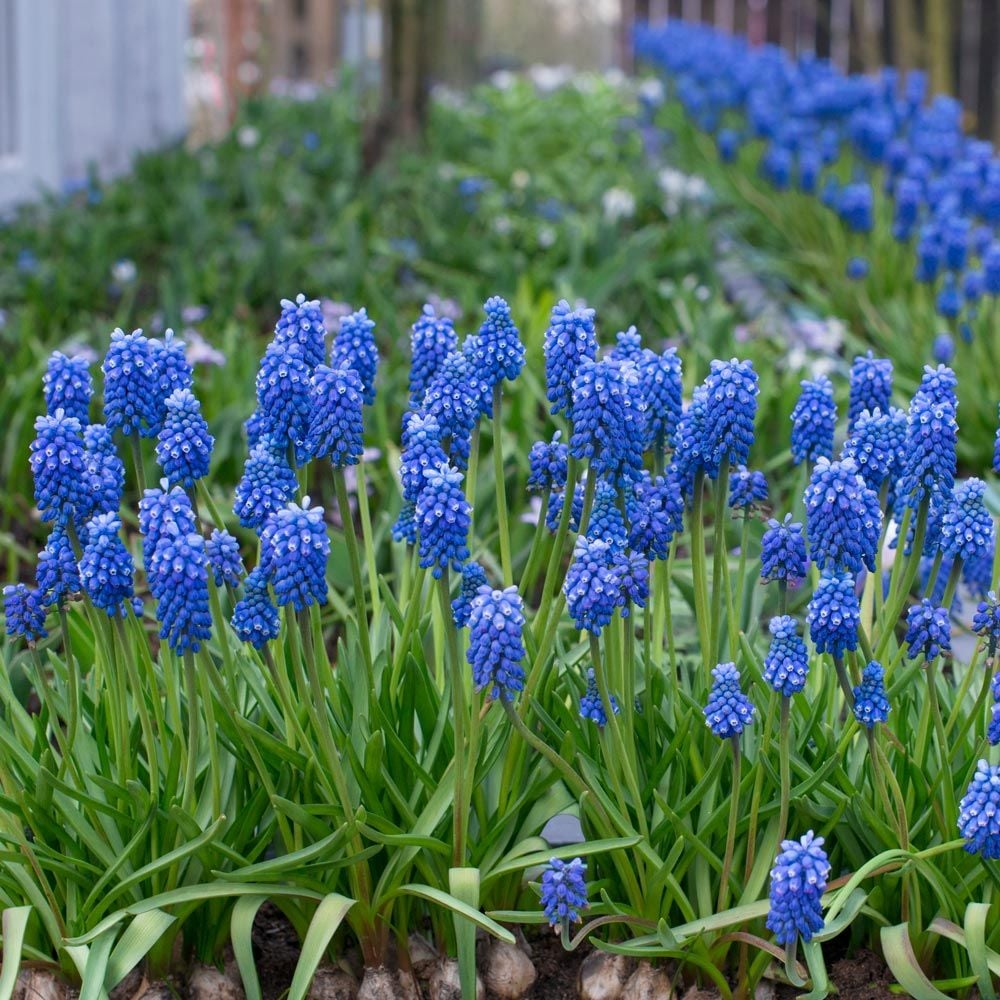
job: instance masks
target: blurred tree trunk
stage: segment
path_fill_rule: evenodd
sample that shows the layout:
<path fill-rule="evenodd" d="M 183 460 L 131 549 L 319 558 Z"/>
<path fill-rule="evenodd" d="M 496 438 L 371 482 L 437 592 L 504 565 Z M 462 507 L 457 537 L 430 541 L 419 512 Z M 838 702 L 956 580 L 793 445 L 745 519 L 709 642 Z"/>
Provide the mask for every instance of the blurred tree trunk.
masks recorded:
<path fill-rule="evenodd" d="M 926 62 L 929 70 L 932 92 L 953 94 L 952 57 L 952 15 L 949 9 L 949 0 L 927 0 L 926 13 L 926 35 L 927 43 Z"/>
<path fill-rule="evenodd" d="M 917 27 L 915 18 L 916 14 L 913 0 L 893 0 L 892 5 L 893 50 L 895 66 L 904 73 L 918 66 L 916 49 Z"/>
<path fill-rule="evenodd" d="M 480 68 L 479 60 L 482 25 L 482 0 L 444 0 L 445 24 L 439 43 L 441 55 L 439 62 L 442 80 L 460 87 L 469 87 L 479 80 Z"/>
<path fill-rule="evenodd" d="M 425 123 L 431 86 L 434 80 L 441 51 L 440 41 L 443 31 L 444 0 L 382 0 L 383 55 L 380 108 L 377 115 L 366 127 L 363 148 L 363 161 L 368 168 L 376 164 L 395 141 L 412 141 L 419 135 Z"/>

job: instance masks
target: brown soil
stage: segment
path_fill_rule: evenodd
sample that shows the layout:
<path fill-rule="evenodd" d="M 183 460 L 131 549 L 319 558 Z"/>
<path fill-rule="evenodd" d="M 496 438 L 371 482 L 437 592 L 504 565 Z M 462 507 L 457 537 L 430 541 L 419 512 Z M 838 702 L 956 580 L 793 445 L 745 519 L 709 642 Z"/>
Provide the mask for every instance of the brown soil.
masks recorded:
<path fill-rule="evenodd" d="M 563 949 L 559 937 L 554 934 L 546 934 L 531 939 L 532 959 L 538 974 L 535 984 L 526 996 L 526 1000 L 577 1000 L 577 978 L 580 965 L 591 949 L 585 945 L 572 952 L 567 952 Z M 493 996 L 488 994 L 487 1000 L 494 1000 Z"/>
<path fill-rule="evenodd" d="M 895 982 L 883 959 L 869 950 L 862 948 L 852 956 L 839 958 L 828 966 L 831 982 L 836 986 L 840 996 L 854 1000 L 898 1000 L 898 994 L 892 993 L 889 987 Z M 789 1000 L 801 994 L 801 990 L 796 990 L 786 986 L 780 986 L 776 992 L 776 1000 Z"/>

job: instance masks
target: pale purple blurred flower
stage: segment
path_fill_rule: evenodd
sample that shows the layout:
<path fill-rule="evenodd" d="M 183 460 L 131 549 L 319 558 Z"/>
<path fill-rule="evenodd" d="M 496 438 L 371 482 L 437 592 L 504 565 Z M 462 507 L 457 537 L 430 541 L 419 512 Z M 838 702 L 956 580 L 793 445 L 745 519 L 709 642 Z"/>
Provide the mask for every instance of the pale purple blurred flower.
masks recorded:
<path fill-rule="evenodd" d="M 221 366 L 226 363 L 226 355 L 214 347 L 193 327 L 186 327 L 182 335 L 186 344 L 186 357 L 189 363 L 193 365 L 201 364 Z"/>

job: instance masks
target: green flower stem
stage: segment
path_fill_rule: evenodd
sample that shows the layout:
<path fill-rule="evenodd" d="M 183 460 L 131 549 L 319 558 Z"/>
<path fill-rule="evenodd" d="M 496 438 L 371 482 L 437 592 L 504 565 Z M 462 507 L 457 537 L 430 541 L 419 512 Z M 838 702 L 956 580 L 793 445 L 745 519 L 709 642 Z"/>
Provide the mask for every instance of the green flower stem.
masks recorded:
<path fill-rule="evenodd" d="M 225 522 L 203 479 L 198 481 L 196 487 L 198 495 L 205 504 L 208 510 L 215 527 L 221 530 L 225 530 Z"/>
<path fill-rule="evenodd" d="M 579 475 L 579 461 L 571 455 L 568 461 L 567 481 L 563 493 L 563 502 L 555 537 L 550 553 L 543 582 L 539 607 L 534 618 L 533 630 L 536 642 L 541 638 L 546 628 L 556 585 L 556 577 L 560 566 L 571 519 L 573 491 Z"/>
<path fill-rule="evenodd" d="M 401 688 L 400 679 L 412 637 L 423 609 L 423 586 L 427 571 L 423 568 L 418 566 L 412 588 L 403 625 L 396 645 L 390 673 L 390 691 L 394 699 Z"/>
<path fill-rule="evenodd" d="M 197 686 L 193 653 L 188 649 L 183 656 L 184 686 L 188 724 L 186 750 L 186 762 L 182 804 L 182 809 L 193 817 L 197 804 L 195 793 L 199 747 L 199 733 L 200 729 L 197 708 Z"/>
<path fill-rule="evenodd" d="M 125 664 L 129 684 L 132 690 L 134 704 L 137 708 L 146 751 L 149 780 L 149 787 L 151 794 L 155 794 L 159 786 L 158 747 L 155 728 L 150 717 L 146 697 L 147 691 L 139 678 L 134 658 L 129 650 L 123 619 L 116 616 L 115 623 L 115 636 L 118 640 L 120 660 Z M 149 693 L 152 698 L 158 698 L 159 692 L 153 688 Z"/>
<path fill-rule="evenodd" d="M 101 628 L 107 669 L 104 673 L 104 691 L 102 699 L 106 704 L 112 724 L 110 727 L 113 744 L 117 754 L 116 769 L 118 781 L 123 785 L 131 778 L 131 756 L 128 745 L 129 737 L 128 715 L 125 698 L 126 685 L 122 676 L 111 618 L 99 610 L 96 615 L 101 621 Z"/>
<path fill-rule="evenodd" d="M 519 592 L 523 598 L 528 595 L 536 579 L 544 558 L 545 542 L 547 535 L 546 521 L 549 509 L 550 491 L 543 491 L 539 511 L 538 519 L 529 554 L 519 586 Z"/>
<path fill-rule="evenodd" d="M 374 548 L 374 540 L 367 489 L 367 475 L 365 469 L 365 463 L 362 459 L 356 466 L 358 507 L 364 550 L 373 621 L 379 619 L 381 608 L 381 600 Z"/>
<path fill-rule="evenodd" d="M 936 584 L 943 558 L 943 551 L 939 548 L 935 555 L 931 566 L 923 596 L 925 598 L 931 598 Z"/>
<path fill-rule="evenodd" d="M 780 710 L 779 764 L 780 778 L 780 802 L 778 843 L 786 837 L 790 797 L 790 706 L 791 700 L 789 696 L 782 696 Z"/>
<path fill-rule="evenodd" d="M 874 785 L 887 820 L 890 820 L 902 845 L 903 832 L 900 828 L 899 818 L 890 802 L 884 777 L 878 759 L 874 728 L 866 728 L 866 734 Z"/>
<path fill-rule="evenodd" d="M 366 606 L 366 602 L 357 537 L 350 507 L 345 477 L 343 469 L 335 468 L 333 472 L 336 492 L 350 564 L 355 598 L 355 614 L 362 653 L 364 660 L 370 690 L 374 691 L 374 673 Z"/>
<path fill-rule="evenodd" d="M 714 504 L 714 531 L 711 612 L 711 653 L 714 663 L 718 663 L 721 657 L 722 644 L 721 639 L 721 620 L 723 596 L 723 590 L 728 588 L 725 568 L 727 560 L 726 545 L 726 500 L 729 478 L 729 461 L 725 458 L 720 465 L 718 475 L 713 484 Z"/>
<path fill-rule="evenodd" d="M 263 656 L 279 699 L 284 719 L 284 737 L 291 749 L 312 747 L 312 741 L 308 739 L 302 724 L 289 683 L 283 654 L 280 664 L 276 663 L 269 643 L 262 648 Z"/>
<path fill-rule="evenodd" d="M 470 452 L 465 483 L 466 499 L 470 506 L 475 510 L 480 446 L 480 425 L 478 421 L 472 430 L 470 444 Z"/>
<path fill-rule="evenodd" d="M 139 434 L 138 432 L 127 435 L 129 441 L 134 468 L 138 493 L 138 497 L 142 498 L 145 492 L 146 487 Z"/>
<path fill-rule="evenodd" d="M 787 610 L 788 587 L 786 578 L 778 581 L 779 607 L 779 614 L 782 616 L 786 615 Z"/>
<path fill-rule="evenodd" d="M 882 557 L 888 532 L 890 518 L 884 517 L 880 533 L 878 545 L 876 552 L 876 567 L 874 593 L 874 612 L 876 620 L 881 616 L 884 603 L 884 599 L 882 583 L 883 577 L 883 566 Z M 889 483 L 887 479 L 882 485 L 879 492 L 879 509 L 885 512 L 888 498 Z"/>
<path fill-rule="evenodd" d="M 466 862 L 466 839 L 469 817 L 470 805 L 464 764 L 467 760 L 466 727 L 468 712 L 464 671 L 459 660 L 456 630 L 451 621 L 451 603 L 449 571 L 445 568 L 438 582 L 438 591 L 441 613 L 444 620 L 444 641 L 438 653 L 442 661 L 442 674 L 449 677 L 452 699 L 455 758 L 459 763 L 455 771 L 455 782 L 453 828 L 453 867 L 464 867 Z"/>
<path fill-rule="evenodd" d="M 73 653 L 68 614 L 64 602 L 60 602 L 58 608 L 61 635 L 63 643 L 67 674 L 68 702 L 68 712 L 66 742 L 66 753 L 69 759 L 75 761 L 74 750 L 80 719 L 80 672 L 79 665 Z"/>
<path fill-rule="evenodd" d="M 936 670 L 938 659 L 926 662 L 925 668 L 931 712 L 934 727 L 941 773 L 949 773 L 948 760 L 948 744 L 938 696 Z M 945 803 L 945 815 L 949 817 L 957 816 L 954 783 L 950 780 L 944 780 L 942 784 Z"/>
<path fill-rule="evenodd" d="M 733 761 L 733 769 L 732 786 L 726 843 L 719 890 L 717 912 L 721 912 L 728 908 L 730 893 L 730 881 L 735 845 L 736 831 L 740 814 L 740 784 L 742 756 L 740 746 L 739 737 L 734 736 L 730 738 Z"/>
<path fill-rule="evenodd" d="M 749 823 L 746 841 L 747 845 L 746 860 L 744 871 L 744 880 L 749 880 L 752 871 L 755 858 L 760 802 L 762 794 L 765 768 L 761 766 L 756 766 L 749 815 Z M 775 713 L 777 695 L 772 692 L 768 709 L 765 718 L 764 732 L 758 750 L 758 761 L 763 760 L 767 755 L 770 749 L 772 720 Z"/>
<path fill-rule="evenodd" d="M 747 611 L 744 605 L 745 601 L 745 585 L 747 558 L 750 536 L 749 528 L 750 518 L 744 515 L 741 527 L 740 540 L 740 553 L 738 563 L 736 587 L 736 607 L 739 613 L 738 628 L 742 629 Z M 733 655 L 737 653 L 734 648 Z"/>
<path fill-rule="evenodd" d="M 880 740 L 876 740 L 868 746 L 875 751 L 879 767 L 879 773 L 887 780 L 894 801 L 901 847 L 905 850 L 909 849 L 910 840 L 905 802 L 902 792 L 895 774 L 890 765 L 885 750 Z"/>
<path fill-rule="evenodd" d="M 223 813 L 221 790 L 221 772 L 216 735 L 217 730 L 212 696 L 207 674 L 202 670 L 198 676 L 202 702 L 205 718 L 205 730 L 209 759 L 209 771 L 211 784 L 212 802 L 212 817 L 217 818 Z"/>
<path fill-rule="evenodd" d="M 977 648 L 960 687 L 945 728 L 945 734 L 953 748 L 950 760 L 953 759 L 958 750 L 964 743 L 965 738 L 972 725 L 983 718 L 983 708 L 991 693 L 993 671 L 987 667 L 982 670 L 983 684 L 971 712 L 963 715 L 962 708 L 978 664 L 979 649 Z M 952 732 L 961 717 L 964 722 L 953 739 Z"/>
<path fill-rule="evenodd" d="M 513 575 L 510 544 L 510 528 L 508 518 L 502 444 L 502 381 L 496 383 L 493 389 L 493 433 L 492 450 L 501 563 L 504 587 L 510 587 L 513 582 Z"/>
<path fill-rule="evenodd" d="M 59 713 L 54 702 L 49 684 L 46 678 L 46 670 L 37 647 L 33 642 L 29 646 L 35 677 L 34 685 L 40 701 L 48 717 L 48 723 L 58 748 L 61 760 L 58 772 L 62 773 L 64 763 L 67 759 L 66 734 L 63 729 Z"/>
<path fill-rule="evenodd" d="M 706 683 L 710 684 L 711 680 L 710 672 L 713 666 L 711 651 L 711 636 L 708 612 L 708 598 L 706 560 L 704 541 L 703 503 L 704 485 L 704 472 L 700 470 L 695 474 L 694 487 L 690 519 L 691 553 L 695 613 Z"/>
<path fill-rule="evenodd" d="M 960 556 L 955 556 L 945 588 L 942 600 L 942 607 L 950 610 L 961 577 L 963 560 Z"/>
<path fill-rule="evenodd" d="M 833 658 L 838 681 L 843 692 L 848 709 L 852 709 L 854 702 L 853 689 L 842 658 L 838 656 Z"/>
<path fill-rule="evenodd" d="M 905 544 L 911 508 L 908 507 L 900 526 L 899 547 L 890 582 L 890 597 L 883 610 L 882 630 L 874 652 L 874 658 L 881 661 L 912 587 L 918 568 L 926 530 L 928 507 L 928 500 L 923 500 L 919 507 L 913 543 L 910 556 L 904 558 L 905 569 L 900 572 L 897 582 L 897 570 L 899 563 L 899 552 Z M 894 591 L 894 586 L 898 581 L 898 585 Z"/>

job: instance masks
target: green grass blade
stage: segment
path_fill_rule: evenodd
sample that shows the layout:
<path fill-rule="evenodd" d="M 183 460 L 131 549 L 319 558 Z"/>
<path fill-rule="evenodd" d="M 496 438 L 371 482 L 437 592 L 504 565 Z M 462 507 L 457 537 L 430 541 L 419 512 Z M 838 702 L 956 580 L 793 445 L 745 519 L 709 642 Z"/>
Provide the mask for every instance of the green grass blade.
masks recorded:
<path fill-rule="evenodd" d="M 426 885 L 416 884 L 407 884 L 396 890 L 400 894 L 412 895 L 459 913 L 489 933 L 503 941 L 510 944 L 514 944 L 514 937 L 510 932 L 480 911 L 466 904 L 452 895 Z"/>
<path fill-rule="evenodd" d="M 255 918 L 261 906 L 268 898 L 263 895 L 241 897 L 235 905 L 231 917 L 231 943 L 244 988 L 246 1000 L 261 1000 L 261 991 L 253 954 L 252 931 Z"/>
<path fill-rule="evenodd" d="M 31 906 L 20 906 L 3 909 L 2 920 L 3 946 L 3 961 L 0 970 L 0 1000 L 10 1000 L 16 985 L 27 924 L 32 911 Z"/>
<path fill-rule="evenodd" d="M 925 975 L 916 958 L 909 936 L 907 923 L 902 923 L 894 926 L 881 928 L 881 940 L 886 961 L 898 983 L 916 1000 L 948 1000 L 947 996 L 938 990 Z"/>
<path fill-rule="evenodd" d="M 476 925 L 456 911 L 453 915 L 458 955 L 460 981 L 463 996 L 476 996 L 476 971 L 475 948 Z M 453 896 L 475 910 L 479 911 L 480 883 L 480 873 L 478 868 L 449 868 L 449 887 Z"/>
<path fill-rule="evenodd" d="M 997 1000 L 997 994 L 993 985 L 986 945 L 986 924 L 991 907 L 989 903 L 970 903 L 966 909 L 964 926 L 966 937 L 966 945 L 973 971 L 977 977 L 980 994 L 983 1000 Z"/>
<path fill-rule="evenodd" d="M 104 984 L 109 991 L 119 984 L 125 977 L 148 953 L 159 940 L 176 918 L 172 915 L 157 909 L 136 916 L 123 933 L 112 951 L 108 961 Z"/>
<path fill-rule="evenodd" d="M 288 994 L 288 1000 L 304 1000 L 315 972 L 323 958 L 330 941 L 354 902 L 339 894 L 333 893 L 324 898 L 317 909 L 306 935 Z"/>

